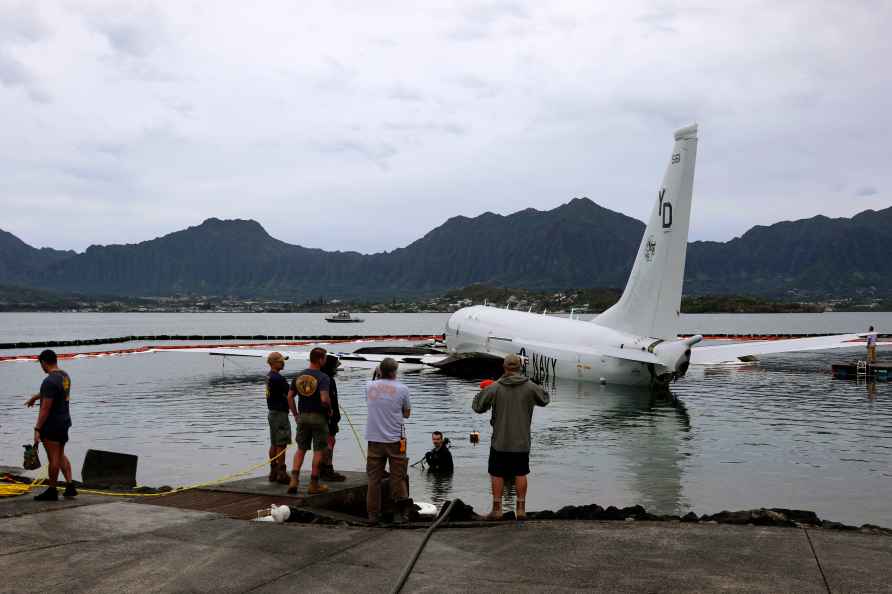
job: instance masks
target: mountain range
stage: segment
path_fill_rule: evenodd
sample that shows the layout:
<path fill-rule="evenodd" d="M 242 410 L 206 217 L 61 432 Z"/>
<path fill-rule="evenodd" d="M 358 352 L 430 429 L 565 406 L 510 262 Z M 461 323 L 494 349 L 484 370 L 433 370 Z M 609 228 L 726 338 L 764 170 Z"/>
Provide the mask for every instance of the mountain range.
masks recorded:
<path fill-rule="evenodd" d="M 406 247 L 383 253 L 331 252 L 289 244 L 271 237 L 257 221 L 208 219 L 199 225 L 136 244 L 93 246 L 81 253 L 31 247 L 7 231 L 0 231 L 0 284 L 91 294 L 142 296 L 185 294 L 280 298 L 290 300 L 318 298 L 374 299 L 432 294 L 477 283 L 536 289 L 624 286 L 644 230 L 643 222 L 600 206 L 586 198 L 578 198 L 549 211 L 527 209 L 506 216 L 488 213 L 472 218 L 455 216 Z M 865 292 L 882 293 L 892 291 L 892 207 L 879 211 L 868 210 L 849 218 L 813 218 L 754 227 L 738 238 L 725 242 L 691 242 L 687 254 L 685 289 L 686 294 L 744 294 L 776 296 L 789 294 L 850 296 Z"/>

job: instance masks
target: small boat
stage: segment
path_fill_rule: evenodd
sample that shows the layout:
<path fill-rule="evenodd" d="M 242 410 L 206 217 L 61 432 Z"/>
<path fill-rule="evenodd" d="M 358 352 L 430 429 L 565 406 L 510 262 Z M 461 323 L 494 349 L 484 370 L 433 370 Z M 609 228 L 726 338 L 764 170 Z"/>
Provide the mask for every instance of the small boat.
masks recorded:
<path fill-rule="evenodd" d="M 346 311 L 342 311 L 330 316 L 325 317 L 325 321 L 332 323 L 359 323 L 364 322 L 364 319 L 352 317 L 350 313 Z"/>

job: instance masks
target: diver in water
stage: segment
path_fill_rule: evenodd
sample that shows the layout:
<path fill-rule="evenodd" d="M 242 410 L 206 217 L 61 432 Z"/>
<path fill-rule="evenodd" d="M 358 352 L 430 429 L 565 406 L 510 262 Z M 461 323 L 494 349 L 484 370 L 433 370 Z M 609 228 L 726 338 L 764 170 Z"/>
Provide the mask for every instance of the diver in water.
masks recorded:
<path fill-rule="evenodd" d="M 432 441 L 434 448 L 426 453 L 424 460 L 431 472 L 441 474 L 451 474 L 454 470 L 453 460 L 449 447 L 449 439 L 444 437 L 442 432 L 435 430 L 432 434 Z"/>

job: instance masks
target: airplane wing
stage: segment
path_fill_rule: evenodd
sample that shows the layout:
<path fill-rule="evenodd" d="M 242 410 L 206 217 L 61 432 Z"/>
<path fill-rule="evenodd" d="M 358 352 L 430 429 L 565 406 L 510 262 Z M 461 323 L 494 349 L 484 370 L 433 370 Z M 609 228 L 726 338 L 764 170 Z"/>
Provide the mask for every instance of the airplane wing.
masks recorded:
<path fill-rule="evenodd" d="M 414 355 L 400 354 L 363 354 L 348 352 L 337 352 L 329 351 L 329 353 L 338 357 L 343 368 L 353 368 L 372 369 L 378 366 L 382 360 L 388 357 L 395 359 L 400 364 L 402 369 L 414 369 L 424 367 L 445 359 L 447 355 L 435 354 Z M 308 361 L 310 350 L 293 351 L 271 348 L 262 349 L 240 348 L 185 348 L 181 349 L 165 349 L 157 352 L 181 352 L 207 354 L 212 356 L 266 358 L 270 353 L 275 351 L 279 352 L 288 360 L 304 363 Z"/>
<path fill-rule="evenodd" d="M 691 364 L 708 364 L 737 363 L 751 357 L 764 354 L 806 351 L 851 347 L 864 347 L 863 334 L 842 334 L 837 335 L 781 340 L 757 341 L 729 344 L 699 346 L 692 349 Z"/>

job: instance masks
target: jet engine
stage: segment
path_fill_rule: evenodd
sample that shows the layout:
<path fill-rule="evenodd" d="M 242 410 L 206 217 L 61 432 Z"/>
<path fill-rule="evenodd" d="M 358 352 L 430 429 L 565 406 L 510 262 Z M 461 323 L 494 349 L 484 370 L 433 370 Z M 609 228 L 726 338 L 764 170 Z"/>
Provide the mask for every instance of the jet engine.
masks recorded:
<path fill-rule="evenodd" d="M 660 365 L 651 370 L 657 383 L 666 384 L 673 380 L 684 376 L 689 368 L 691 356 L 691 348 L 703 339 L 701 335 L 696 335 L 689 338 L 672 341 L 665 341 L 657 342 L 648 349 L 660 360 Z"/>

